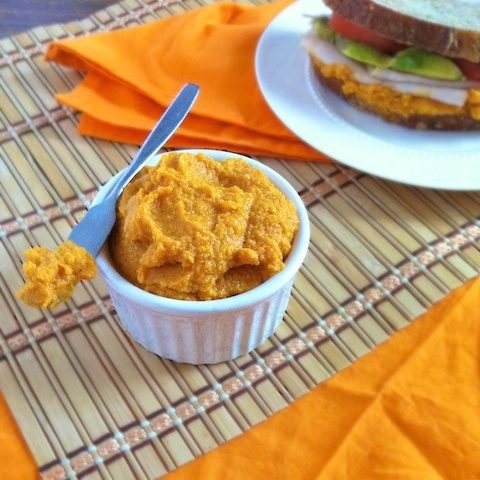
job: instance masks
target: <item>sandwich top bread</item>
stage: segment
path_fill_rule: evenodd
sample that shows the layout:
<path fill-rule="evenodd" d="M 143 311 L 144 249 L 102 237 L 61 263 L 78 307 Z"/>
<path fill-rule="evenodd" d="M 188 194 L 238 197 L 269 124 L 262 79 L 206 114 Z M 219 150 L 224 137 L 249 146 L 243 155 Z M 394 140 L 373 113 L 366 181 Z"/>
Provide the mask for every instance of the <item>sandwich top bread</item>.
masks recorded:
<path fill-rule="evenodd" d="M 472 62 L 480 62 L 480 2 L 472 0 L 326 0 L 326 4 L 340 15 L 362 26 L 373 30 L 406 45 L 411 45 L 451 57 L 463 58 Z"/>
<path fill-rule="evenodd" d="M 313 68 L 318 79 L 355 106 L 380 116 L 389 121 L 420 129 L 459 130 L 480 129 L 480 3 L 473 0 L 440 1 L 432 0 L 324 0 L 333 9 L 332 16 L 315 19 L 312 30 L 305 38 L 303 43 L 311 58 Z"/>

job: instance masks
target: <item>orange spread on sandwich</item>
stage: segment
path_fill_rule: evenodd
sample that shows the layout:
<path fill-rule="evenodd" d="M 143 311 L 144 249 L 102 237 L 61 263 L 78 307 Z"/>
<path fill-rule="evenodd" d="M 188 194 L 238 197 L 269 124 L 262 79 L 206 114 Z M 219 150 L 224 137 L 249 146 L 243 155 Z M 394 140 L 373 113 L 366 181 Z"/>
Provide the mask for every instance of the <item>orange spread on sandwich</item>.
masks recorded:
<path fill-rule="evenodd" d="M 480 90 L 474 89 L 469 90 L 469 94 L 466 102 L 463 107 L 458 107 L 427 98 L 404 93 L 398 92 L 387 86 L 379 84 L 361 84 L 354 79 L 350 67 L 346 65 L 334 64 L 326 65 L 315 59 L 315 63 L 319 66 L 322 74 L 327 78 L 333 78 L 343 81 L 342 90 L 345 95 L 353 94 L 359 99 L 371 105 L 377 106 L 381 111 L 388 115 L 397 115 L 408 116 L 417 114 L 420 115 L 452 115 L 464 113 L 468 113 L 474 118 L 480 120 Z"/>
<path fill-rule="evenodd" d="M 112 257 L 119 271 L 127 280 L 145 290 L 163 296 L 179 299 L 202 300 L 223 298 L 244 292 L 257 286 L 284 268 L 284 261 L 290 251 L 299 223 L 294 204 L 283 195 L 264 173 L 238 158 L 217 162 L 204 154 L 172 153 L 164 156 L 158 166 L 144 168 L 124 190 L 117 205 L 117 221 L 109 243 Z"/>
<path fill-rule="evenodd" d="M 83 248 L 70 241 L 65 241 L 59 245 L 55 251 L 40 247 L 31 248 L 25 252 L 25 261 L 23 265 L 23 272 L 26 278 L 26 283 L 17 291 L 17 297 L 32 306 L 40 308 L 54 307 L 65 300 L 69 299 L 76 285 L 82 280 L 88 280 L 96 276 L 96 264 L 94 258 Z"/>

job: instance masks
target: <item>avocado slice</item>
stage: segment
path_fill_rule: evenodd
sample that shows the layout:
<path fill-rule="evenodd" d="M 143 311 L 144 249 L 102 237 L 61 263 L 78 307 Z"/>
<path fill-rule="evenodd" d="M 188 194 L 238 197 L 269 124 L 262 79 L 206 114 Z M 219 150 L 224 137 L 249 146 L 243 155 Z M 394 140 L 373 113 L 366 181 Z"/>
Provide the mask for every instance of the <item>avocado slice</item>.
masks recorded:
<path fill-rule="evenodd" d="M 390 56 L 367 45 L 350 40 L 336 33 L 329 25 L 329 17 L 317 17 L 314 21 L 314 28 L 315 34 L 324 40 L 335 45 L 345 56 L 354 60 L 367 64 L 382 67 L 391 60 Z"/>
<path fill-rule="evenodd" d="M 335 42 L 335 32 L 330 28 L 329 23 L 329 17 L 319 17 L 314 20 L 314 30 L 317 36 L 328 42 L 333 43 Z"/>
<path fill-rule="evenodd" d="M 384 67 L 391 61 L 391 57 L 388 55 L 367 45 L 353 41 L 337 35 L 335 40 L 335 44 L 342 54 L 349 58 L 369 65 L 373 65 L 377 67 Z"/>
<path fill-rule="evenodd" d="M 460 70 L 454 62 L 447 58 L 424 50 L 412 47 L 401 51 L 394 56 L 386 66 L 390 69 L 414 74 L 430 78 L 453 81 L 462 80 L 465 78 Z"/>

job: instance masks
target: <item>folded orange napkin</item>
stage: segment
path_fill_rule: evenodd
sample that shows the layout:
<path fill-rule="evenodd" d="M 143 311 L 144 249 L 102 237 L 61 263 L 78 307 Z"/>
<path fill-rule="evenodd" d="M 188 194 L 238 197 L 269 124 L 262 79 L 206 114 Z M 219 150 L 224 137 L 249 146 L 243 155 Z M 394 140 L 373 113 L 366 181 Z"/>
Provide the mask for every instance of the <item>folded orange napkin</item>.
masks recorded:
<path fill-rule="evenodd" d="M 136 27 L 56 42 L 50 45 L 46 54 L 46 59 L 87 72 L 85 79 L 71 92 L 57 95 L 57 101 L 83 112 L 79 127 L 80 133 L 107 139 L 140 144 L 168 104 L 184 83 L 193 82 L 201 86 L 201 93 L 191 115 L 169 143 L 169 147 L 204 147 L 225 149 L 250 154 L 328 161 L 326 157 L 302 142 L 279 121 L 264 100 L 256 82 L 254 63 L 255 49 L 262 32 L 275 15 L 289 4 L 291 0 L 282 0 L 259 7 L 232 3 L 219 3 Z"/>
<path fill-rule="evenodd" d="M 480 474 L 480 276 L 455 291 L 412 324 L 349 368 L 319 386 L 285 409 L 243 435 L 167 476 L 168 480 L 192 479 L 203 480 L 244 480 L 247 472 L 250 480 L 280 479 L 293 480 L 478 480 Z M 0 397 L 0 478 L 29 480 L 34 478 L 34 464 Z"/>

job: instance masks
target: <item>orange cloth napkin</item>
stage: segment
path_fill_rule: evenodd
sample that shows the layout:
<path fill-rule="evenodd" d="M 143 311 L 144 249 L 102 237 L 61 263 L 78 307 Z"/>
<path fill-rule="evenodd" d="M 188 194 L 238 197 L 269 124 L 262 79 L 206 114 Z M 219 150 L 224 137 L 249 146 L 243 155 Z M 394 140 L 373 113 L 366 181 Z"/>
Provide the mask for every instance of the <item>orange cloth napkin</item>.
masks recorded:
<path fill-rule="evenodd" d="M 232 3 L 219 3 L 136 27 L 56 42 L 50 45 L 46 54 L 46 59 L 87 72 L 85 79 L 71 92 L 57 95 L 57 101 L 83 112 L 79 127 L 80 133 L 139 145 L 183 84 L 193 82 L 202 88 L 192 114 L 169 143 L 169 147 L 198 147 L 217 148 L 250 154 L 328 161 L 326 157 L 302 142 L 281 123 L 267 105 L 257 85 L 254 64 L 255 49 L 261 35 L 267 25 L 291 0 L 282 0 L 259 7 Z"/>
<path fill-rule="evenodd" d="M 263 480 L 267 479 L 298 480 L 478 480 L 480 474 L 480 277 L 454 292 L 406 329 L 343 372 L 324 383 L 278 414 L 234 440 L 167 476 L 168 480 L 192 479 L 201 480 Z"/>
<path fill-rule="evenodd" d="M 349 368 L 319 386 L 285 409 L 243 435 L 167 476 L 167 480 L 238 480 L 248 479 L 314 480 L 478 480 L 480 474 L 480 277 L 454 291 L 412 324 Z M 0 448 L 0 478 L 29 480 L 35 478 L 33 471 L 34 464 L 13 422 L 8 415 L 5 404 L 0 402 L 0 417 L 2 428 Z"/>
<path fill-rule="evenodd" d="M 5 480 L 33 480 L 39 477 L 38 469 L 15 421 L 9 410 L 4 398 L 0 392 L 0 479 Z"/>

